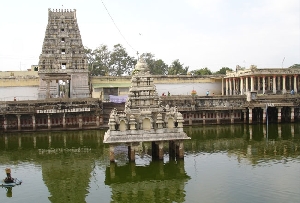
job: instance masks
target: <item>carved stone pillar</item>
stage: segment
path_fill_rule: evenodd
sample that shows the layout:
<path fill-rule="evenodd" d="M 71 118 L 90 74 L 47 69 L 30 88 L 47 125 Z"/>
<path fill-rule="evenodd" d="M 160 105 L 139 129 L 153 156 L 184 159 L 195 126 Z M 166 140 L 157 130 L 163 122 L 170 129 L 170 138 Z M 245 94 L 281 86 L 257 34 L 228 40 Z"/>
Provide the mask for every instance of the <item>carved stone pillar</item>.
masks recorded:
<path fill-rule="evenodd" d="M 32 122 L 34 132 L 36 129 L 36 124 L 35 115 L 33 113 L 32 118 Z"/>
<path fill-rule="evenodd" d="M 96 126 L 99 127 L 100 126 L 100 122 L 99 115 L 97 115 L 96 118 Z"/>
<path fill-rule="evenodd" d="M 248 77 L 245 78 L 246 82 L 245 87 L 246 88 L 246 92 L 250 91 L 249 90 L 248 83 Z"/>
<path fill-rule="evenodd" d="M 247 110 L 243 110 L 242 113 L 243 111 L 243 120 L 245 124 L 247 121 Z"/>
<path fill-rule="evenodd" d="M 129 161 L 134 162 L 135 160 L 135 150 L 133 146 L 131 145 L 129 146 L 128 147 L 128 157 Z"/>
<path fill-rule="evenodd" d="M 224 78 L 222 76 L 222 84 L 221 89 L 222 87 L 221 91 L 222 97 L 224 94 Z"/>
<path fill-rule="evenodd" d="M 260 87 L 261 89 L 260 84 L 260 77 L 258 75 L 257 80 L 257 91 L 260 91 Z"/>
<path fill-rule="evenodd" d="M 177 149 L 178 153 L 178 157 L 179 159 L 183 159 L 184 157 L 184 147 L 183 140 L 179 140 L 181 141 L 178 141 L 178 151 Z"/>
<path fill-rule="evenodd" d="M 48 123 L 48 129 L 51 129 L 51 118 L 50 114 L 46 114 L 48 115 L 48 120 L 47 125 Z"/>
<path fill-rule="evenodd" d="M 265 94 L 265 76 L 261 77 L 263 78 L 263 94 Z"/>
<path fill-rule="evenodd" d="M 110 145 L 109 148 L 110 162 L 115 162 L 114 151 L 114 146 L 112 145 Z"/>
<path fill-rule="evenodd" d="M 82 114 L 79 114 L 78 121 L 79 125 L 79 129 L 82 129 L 83 123 Z"/>
<path fill-rule="evenodd" d="M 65 113 L 63 115 L 63 122 L 62 120 L 63 124 L 63 128 L 66 128 L 66 124 Z"/>
<path fill-rule="evenodd" d="M 281 121 L 281 111 L 282 107 L 277 107 L 278 113 L 277 117 L 278 115 L 278 119 L 277 120 L 279 124 Z"/>
<path fill-rule="evenodd" d="M 233 109 L 230 113 L 231 119 L 231 124 L 234 124 L 234 113 Z"/>
<path fill-rule="evenodd" d="M 229 95 L 232 95 L 232 80 L 233 79 L 229 78 Z"/>
<path fill-rule="evenodd" d="M 204 125 L 206 122 L 206 113 L 204 111 L 202 114 L 202 119 Z"/>
<path fill-rule="evenodd" d="M 276 77 L 274 74 L 273 79 L 273 92 L 275 95 L 277 91 L 276 88 Z"/>
<path fill-rule="evenodd" d="M 19 113 L 17 116 L 17 121 L 18 131 L 22 130 L 21 129 L 21 121 L 20 120 L 21 116 Z"/>
<path fill-rule="evenodd" d="M 251 82 L 250 80 L 251 86 L 251 91 L 254 91 L 254 76 L 251 76 Z"/>
<path fill-rule="evenodd" d="M 230 79 L 226 78 L 225 88 L 226 90 L 226 95 L 229 95 L 228 86 L 228 80 Z"/>
<path fill-rule="evenodd" d="M 163 160 L 164 156 L 163 143 L 164 142 L 158 142 L 158 158 L 159 160 Z"/>
<path fill-rule="evenodd" d="M 252 124 L 252 108 L 249 107 L 249 124 Z"/>
<path fill-rule="evenodd" d="M 297 91 L 297 75 L 294 75 L 294 92 L 296 95 Z"/>
<path fill-rule="evenodd" d="M 281 86 L 281 80 L 279 79 L 281 79 L 279 75 L 277 78 L 277 90 L 280 91 L 281 89 L 280 90 Z"/>
<path fill-rule="evenodd" d="M 218 124 L 220 124 L 220 117 L 219 112 L 216 112 L 217 125 Z"/>
<path fill-rule="evenodd" d="M 243 95 L 244 93 L 244 85 L 243 82 L 244 84 L 243 78 L 242 76 L 240 79 L 240 94 Z"/>
<path fill-rule="evenodd" d="M 267 109 L 265 108 L 263 108 L 263 123 L 266 123 Z"/>
<path fill-rule="evenodd" d="M 236 80 L 237 79 L 233 78 L 233 95 L 236 95 Z"/>
<path fill-rule="evenodd" d="M 192 125 L 193 121 L 193 114 L 191 112 L 189 115 L 189 125 Z"/>
<path fill-rule="evenodd" d="M 284 75 L 282 76 L 283 80 L 282 85 L 283 85 L 282 92 L 284 94 L 286 94 L 287 90 L 286 92 L 286 75 Z"/>

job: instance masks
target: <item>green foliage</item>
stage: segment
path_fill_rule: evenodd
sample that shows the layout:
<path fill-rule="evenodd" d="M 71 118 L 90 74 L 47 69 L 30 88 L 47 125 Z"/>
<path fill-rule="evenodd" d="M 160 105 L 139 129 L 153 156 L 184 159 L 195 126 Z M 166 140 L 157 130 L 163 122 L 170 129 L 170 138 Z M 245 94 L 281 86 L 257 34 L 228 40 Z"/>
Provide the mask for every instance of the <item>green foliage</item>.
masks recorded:
<path fill-rule="evenodd" d="M 300 68 L 300 64 L 295 64 L 289 67 L 290 68 Z"/>
<path fill-rule="evenodd" d="M 152 74 L 155 75 L 166 75 L 168 71 L 168 65 L 164 63 L 165 62 L 161 59 L 158 59 L 160 60 L 156 60 L 154 63 L 154 66 L 152 70 Z"/>
<path fill-rule="evenodd" d="M 179 59 L 176 59 L 176 61 L 175 59 L 169 67 L 168 70 L 168 75 L 186 75 L 188 71 L 189 67 L 188 66 L 184 67 L 182 66 L 185 64 L 181 64 L 179 61 Z"/>
<path fill-rule="evenodd" d="M 233 71 L 233 70 L 227 67 L 223 67 L 218 71 L 214 73 L 217 74 L 224 74 L 225 76 L 226 72 L 227 71 Z"/>
<path fill-rule="evenodd" d="M 133 69 L 135 64 L 136 64 L 136 60 L 132 57 L 130 57 L 123 46 L 119 44 L 115 45 L 114 44 L 114 48 L 110 56 L 110 66 L 109 71 L 110 75 L 117 76 L 126 75 L 130 75 Z"/>
<path fill-rule="evenodd" d="M 118 44 L 114 46 L 112 51 L 109 50 L 107 46 L 102 44 L 94 50 L 85 47 L 85 51 L 88 63 L 88 67 L 90 72 L 90 75 L 95 76 L 102 76 L 109 75 L 113 76 L 130 75 L 132 72 L 137 61 L 138 60 L 134 57 L 129 56 L 126 50 L 122 45 Z M 151 75 L 179 75 L 177 74 L 185 75 L 187 74 L 189 67 L 187 66 L 184 67 L 179 61 L 179 59 L 174 60 L 170 67 L 161 59 L 156 60 L 154 54 L 150 53 L 144 53 L 140 56 L 147 62 Z"/>
<path fill-rule="evenodd" d="M 117 44 L 116 46 L 115 44 L 113 51 L 109 51 L 107 46 L 106 45 L 102 45 L 94 50 L 92 51 L 91 49 L 85 48 L 85 52 L 88 60 L 88 64 L 90 73 L 93 76 L 102 76 L 106 75 L 119 76 L 126 74 L 130 74 L 133 68 L 136 63 L 136 60 L 132 57 L 130 57 L 123 46 L 119 44 Z"/>
<path fill-rule="evenodd" d="M 105 45 L 101 45 L 100 47 L 96 48 L 93 52 L 95 56 L 95 61 L 93 65 L 93 68 L 92 73 L 95 75 L 108 75 L 110 64 L 110 56 L 111 52 L 109 51 L 107 46 Z"/>
<path fill-rule="evenodd" d="M 154 75 L 166 75 L 166 74 L 168 70 L 168 65 L 164 63 L 161 59 L 157 60 L 154 59 L 154 54 L 148 53 L 143 53 L 140 57 L 144 59 L 147 64 L 151 74 Z"/>
<path fill-rule="evenodd" d="M 206 66 L 205 68 L 203 68 L 191 71 L 191 74 L 196 75 L 212 75 L 211 69 L 210 71 Z"/>

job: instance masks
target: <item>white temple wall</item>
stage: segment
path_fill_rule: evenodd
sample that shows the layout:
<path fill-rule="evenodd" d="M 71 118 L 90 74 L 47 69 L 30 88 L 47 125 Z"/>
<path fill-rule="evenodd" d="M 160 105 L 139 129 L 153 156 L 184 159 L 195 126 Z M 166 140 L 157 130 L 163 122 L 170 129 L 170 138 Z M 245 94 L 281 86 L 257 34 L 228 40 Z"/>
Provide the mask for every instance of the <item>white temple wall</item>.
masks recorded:
<path fill-rule="evenodd" d="M 169 91 L 170 93 L 170 95 L 191 95 L 192 90 L 194 90 L 196 91 L 198 96 L 205 96 L 207 91 L 209 91 L 209 94 L 210 96 L 214 94 L 217 95 L 221 95 L 222 86 L 221 82 L 217 82 L 213 83 L 190 83 L 170 84 L 155 84 L 158 94 L 160 97 L 163 93 L 167 96 Z"/>
<path fill-rule="evenodd" d="M 28 87 L 0 87 L 0 101 L 13 101 L 14 99 L 14 97 L 17 101 L 24 100 L 37 100 L 38 98 L 38 91 L 39 87 L 38 86 L 34 86 L 30 87 L 26 86 Z"/>

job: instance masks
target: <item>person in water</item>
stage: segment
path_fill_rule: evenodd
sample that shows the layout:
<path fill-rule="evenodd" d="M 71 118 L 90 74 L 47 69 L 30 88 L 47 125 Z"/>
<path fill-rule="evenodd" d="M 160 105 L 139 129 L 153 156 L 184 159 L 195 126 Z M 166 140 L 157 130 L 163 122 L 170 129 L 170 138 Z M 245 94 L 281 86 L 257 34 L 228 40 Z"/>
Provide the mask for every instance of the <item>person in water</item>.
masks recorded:
<path fill-rule="evenodd" d="M 7 168 L 5 169 L 7 177 L 5 178 L 4 182 L 6 183 L 10 183 L 14 182 L 14 180 L 11 176 L 11 169 L 9 168 Z"/>

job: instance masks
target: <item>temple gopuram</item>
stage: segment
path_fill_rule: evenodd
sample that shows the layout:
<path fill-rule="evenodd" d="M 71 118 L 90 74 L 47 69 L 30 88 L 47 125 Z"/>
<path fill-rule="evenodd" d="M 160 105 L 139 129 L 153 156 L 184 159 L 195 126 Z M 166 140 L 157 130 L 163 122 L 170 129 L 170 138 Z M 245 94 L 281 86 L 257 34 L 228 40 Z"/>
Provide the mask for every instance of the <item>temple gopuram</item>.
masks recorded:
<path fill-rule="evenodd" d="M 40 80 L 39 89 L 39 99 L 58 97 L 71 98 L 83 98 L 90 97 L 89 84 L 89 73 L 87 63 L 87 59 L 84 50 L 78 25 L 77 23 L 76 10 L 62 9 L 48 9 L 48 23 L 42 48 L 42 52 L 39 58 L 39 76 Z"/>

